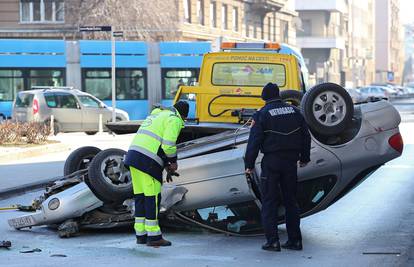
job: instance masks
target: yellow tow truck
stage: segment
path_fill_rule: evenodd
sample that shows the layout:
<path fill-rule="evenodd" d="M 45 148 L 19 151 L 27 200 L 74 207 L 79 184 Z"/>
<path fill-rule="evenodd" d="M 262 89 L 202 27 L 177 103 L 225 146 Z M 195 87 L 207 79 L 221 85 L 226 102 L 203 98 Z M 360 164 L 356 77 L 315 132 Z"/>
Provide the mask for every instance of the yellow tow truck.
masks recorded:
<path fill-rule="evenodd" d="M 261 44 L 253 43 L 222 43 L 222 52 L 213 52 L 205 55 L 201 66 L 198 86 L 181 86 L 177 92 L 174 102 L 183 99 L 195 99 L 195 119 L 197 123 L 239 123 L 243 121 L 264 104 L 260 97 L 263 86 L 269 82 L 277 83 L 280 88 L 282 98 L 298 105 L 304 89 L 304 83 L 302 79 L 301 67 L 296 56 L 292 55 L 279 53 L 281 46 L 277 43 L 265 43 Z"/>
<path fill-rule="evenodd" d="M 260 97 L 263 86 L 269 82 L 277 83 L 281 91 L 281 98 L 288 102 L 298 106 L 305 90 L 307 70 L 300 53 L 287 46 L 276 43 L 245 43 L 223 42 L 219 52 L 211 52 L 204 55 L 197 86 L 182 86 L 178 89 L 174 101 L 183 100 L 189 101 L 195 115 L 187 120 L 183 141 L 189 140 L 199 137 L 238 128 L 249 120 L 255 111 L 265 104 Z M 105 124 L 109 129 L 116 133 L 133 133 L 139 128 L 139 121 L 134 122 L 121 122 Z"/>

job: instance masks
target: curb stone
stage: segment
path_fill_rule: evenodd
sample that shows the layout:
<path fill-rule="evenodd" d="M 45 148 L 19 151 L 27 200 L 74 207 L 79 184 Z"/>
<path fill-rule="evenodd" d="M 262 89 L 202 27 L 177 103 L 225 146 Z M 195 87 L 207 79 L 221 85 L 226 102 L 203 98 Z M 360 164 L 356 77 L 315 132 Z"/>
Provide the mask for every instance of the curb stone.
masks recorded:
<path fill-rule="evenodd" d="M 55 144 L 40 145 L 35 147 L 25 148 L 21 148 L 21 151 L 15 151 L 5 154 L 4 153 L 0 154 L 0 164 L 4 164 L 9 162 L 12 160 L 17 160 L 44 155 L 48 153 L 54 153 L 66 151 L 70 150 L 70 147 L 68 145 L 60 143 L 53 143 Z"/>

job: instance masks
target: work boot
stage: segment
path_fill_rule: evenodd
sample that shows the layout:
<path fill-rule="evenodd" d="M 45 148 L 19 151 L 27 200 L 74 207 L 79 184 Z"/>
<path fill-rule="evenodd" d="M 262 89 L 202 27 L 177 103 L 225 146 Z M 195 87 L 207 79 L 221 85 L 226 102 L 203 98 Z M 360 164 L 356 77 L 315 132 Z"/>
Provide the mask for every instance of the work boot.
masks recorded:
<path fill-rule="evenodd" d="M 139 244 L 146 244 L 147 242 L 147 235 L 143 235 L 141 236 L 136 236 L 136 243 Z"/>
<path fill-rule="evenodd" d="M 147 242 L 147 246 L 155 247 L 166 246 L 170 246 L 173 244 L 169 241 L 166 240 L 162 238 L 160 240 L 150 241 Z"/>
<path fill-rule="evenodd" d="M 303 249 L 302 242 L 301 240 L 297 241 L 291 241 L 289 240 L 285 242 L 281 247 L 285 249 L 294 250 L 301 250 Z"/>
<path fill-rule="evenodd" d="M 266 242 L 263 246 L 262 244 L 262 248 L 263 250 L 279 252 L 281 251 L 280 242 L 278 241 L 276 241 L 273 243 Z"/>

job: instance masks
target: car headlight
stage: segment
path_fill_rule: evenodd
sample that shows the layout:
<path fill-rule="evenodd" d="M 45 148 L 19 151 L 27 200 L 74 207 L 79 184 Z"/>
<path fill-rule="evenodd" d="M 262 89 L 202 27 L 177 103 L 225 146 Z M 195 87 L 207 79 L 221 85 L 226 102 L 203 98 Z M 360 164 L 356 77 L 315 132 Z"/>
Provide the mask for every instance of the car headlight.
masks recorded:
<path fill-rule="evenodd" d="M 54 198 L 50 200 L 48 204 L 48 208 L 51 210 L 55 210 L 56 209 L 60 206 L 60 202 L 58 198 Z"/>

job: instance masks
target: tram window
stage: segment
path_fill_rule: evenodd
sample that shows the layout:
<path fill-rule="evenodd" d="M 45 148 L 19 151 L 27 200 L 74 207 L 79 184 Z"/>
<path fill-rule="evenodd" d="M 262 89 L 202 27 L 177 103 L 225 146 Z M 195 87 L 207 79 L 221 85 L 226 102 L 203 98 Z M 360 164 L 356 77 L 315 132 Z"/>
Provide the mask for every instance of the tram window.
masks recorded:
<path fill-rule="evenodd" d="M 187 85 L 185 86 L 191 85 L 197 82 L 199 72 L 199 68 L 194 68 L 190 69 L 162 69 L 162 75 L 163 99 L 173 99 L 178 89 L 182 85 Z"/>
<path fill-rule="evenodd" d="M 8 70 L 2 69 L 4 70 L 0 70 L 0 101 L 13 101 L 13 100 L 18 92 L 23 90 L 24 88 L 24 80 L 22 71 L 18 70 Z"/>
<path fill-rule="evenodd" d="M 63 86 L 64 84 L 63 71 L 61 70 L 45 69 L 32 69 L 29 71 L 28 82 L 28 88 L 30 88 L 33 86 Z"/>
<path fill-rule="evenodd" d="M 138 69 L 118 69 L 116 72 L 116 96 L 117 100 L 135 100 L 146 99 L 145 71 Z M 83 85 L 83 90 L 97 97 L 102 100 L 110 100 L 112 96 L 112 90 L 111 71 L 108 69 L 84 69 L 82 73 Z"/>

